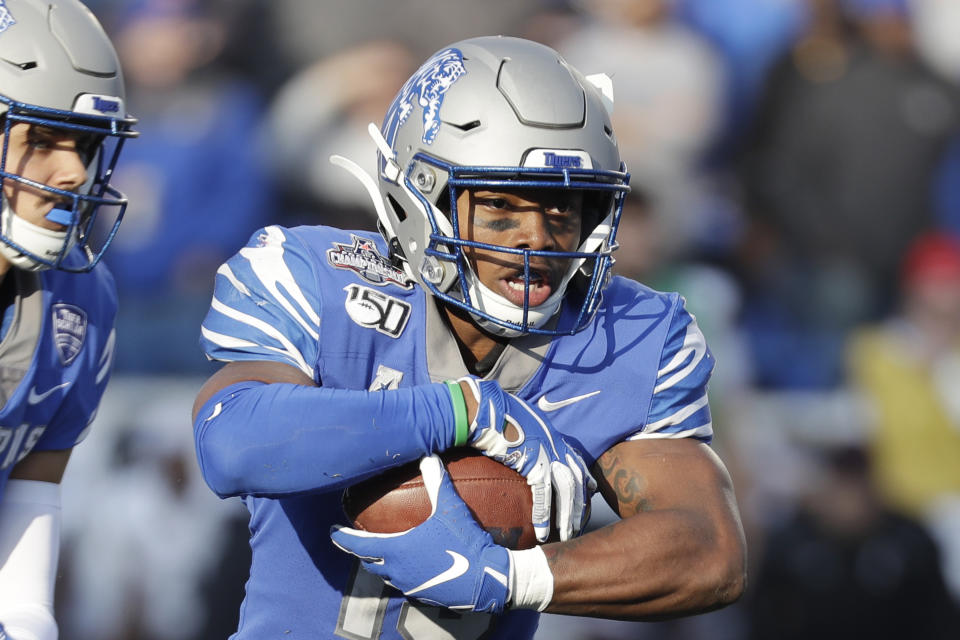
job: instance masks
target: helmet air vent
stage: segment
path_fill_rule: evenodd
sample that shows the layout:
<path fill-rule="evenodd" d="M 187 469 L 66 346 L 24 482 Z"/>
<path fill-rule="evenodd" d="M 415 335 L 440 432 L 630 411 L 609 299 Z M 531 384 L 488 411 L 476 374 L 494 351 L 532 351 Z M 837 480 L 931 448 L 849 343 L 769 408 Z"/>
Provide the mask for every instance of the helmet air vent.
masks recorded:
<path fill-rule="evenodd" d="M 459 124 L 447 123 L 452 126 L 462 131 L 466 132 L 481 126 L 480 120 L 474 120 L 463 124 Z"/>
<path fill-rule="evenodd" d="M 399 222 L 404 222 L 407 217 L 405 211 L 399 204 L 391 194 L 387 194 L 386 197 L 387 200 L 394 212 Z"/>

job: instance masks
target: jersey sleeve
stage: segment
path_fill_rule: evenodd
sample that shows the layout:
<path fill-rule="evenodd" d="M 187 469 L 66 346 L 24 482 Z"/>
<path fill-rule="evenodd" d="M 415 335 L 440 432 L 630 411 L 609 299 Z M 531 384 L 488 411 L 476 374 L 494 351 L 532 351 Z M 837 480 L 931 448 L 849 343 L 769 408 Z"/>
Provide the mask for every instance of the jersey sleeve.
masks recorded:
<path fill-rule="evenodd" d="M 647 420 L 643 429 L 629 436 L 628 440 L 651 438 L 681 438 L 692 437 L 707 443 L 712 441 L 713 431 L 707 392 L 707 385 L 714 367 L 715 361 L 697 324 L 695 317 L 687 311 L 681 298 L 672 318 L 663 347 Z"/>
<path fill-rule="evenodd" d="M 294 232 L 277 226 L 269 226 L 254 233 L 247 245 L 218 269 L 212 303 L 201 329 L 200 345 L 210 359 L 223 361 L 266 360 L 282 362 L 296 367 L 312 378 L 318 357 L 321 302 L 318 279 L 309 250 Z"/>

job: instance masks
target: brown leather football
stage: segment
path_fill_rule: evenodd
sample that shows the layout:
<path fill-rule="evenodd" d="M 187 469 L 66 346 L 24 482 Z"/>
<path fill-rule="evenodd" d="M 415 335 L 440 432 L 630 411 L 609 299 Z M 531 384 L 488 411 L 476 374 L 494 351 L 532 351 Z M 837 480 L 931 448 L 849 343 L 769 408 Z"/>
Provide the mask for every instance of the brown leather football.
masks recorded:
<path fill-rule="evenodd" d="M 462 448 L 448 451 L 440 455 L 457 491 L 482 527 L 490 532 L 497 544 L 513 549 L 526 549 L 536 545 L 536 537 L 531 523 L 532 495 L 524 477 L 515 471 L 473 449 Z M 355 528 L 378 533 L 393 533 L 407 530 L 423 522 L 430 515 L 430 502 L 416 461 L 368 479 L 349 488 L 343 493 L 343 506 L 345 514 Z"/>

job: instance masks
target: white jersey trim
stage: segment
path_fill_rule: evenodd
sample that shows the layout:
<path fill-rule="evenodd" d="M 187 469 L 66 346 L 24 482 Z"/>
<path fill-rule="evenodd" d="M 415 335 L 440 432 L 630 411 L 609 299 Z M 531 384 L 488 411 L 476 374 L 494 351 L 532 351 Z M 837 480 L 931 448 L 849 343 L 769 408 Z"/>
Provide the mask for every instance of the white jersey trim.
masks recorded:
<path fill-rule="evenodd" d="M 690 437 L 699 438 L 708 438 L 712 436 L 713 430 L 711 421 L 706 424 L 693 428 L 677 432 L 666 432 L 662 431 L 648 432 L 643 431 L 635 433 L 626 438 L 627 441 L 633 441 L 645 439 L 681 439 Z"/>
<path fill-rule="evenodd" d="M 114 328 L 109 335 L 99 361 L 99 367 L 95 380 L 96 384 L 100 384 L 104 380 L 111 370 L 114 357 L 116 337 L 116 331 Z"/>
<path fill-rule="evenodd" d="M 658 380 L 673 372 L 687 360 L 691 360 L 684 367 L 665 380 L 658 383 L 653 390 L 654 394 L 671 387 L 682 380 L 697 367 L 707 351 L 706 343 L 702 333 L 699 329 L 695 320 L 691 315 L 691 322 L 687 327 L 683 345 L 667 365 L 658 371 L 657 376 Z"/>
<path fill-rule="evenodd" d="M 225 277 L 239 292 L 248 297 L 250 297 L 251 293 L 244 283 L 237 278 L 228 264 L 224 262 L 217 271 L 217 274 Z"/>
<path fill-rule="evenodd" d="M 261 345 L 252 345 L 262 347 L 284 355 L 293 361 L 297 367 L 309 375 L 313 375 L 312 367 L 307 365 L 303 356 L 290 340 L 274 327 L 259 319 L 236 310 L 228 306 L 214 297 L 211 304 L 211 309 L 260 331 L 283 345 L 283 349 Z M 211 341 L 217 342 L 205 334 Z"/>
<path fill-rule="evenodd" d="M 247 259 L 254 274 L 280 305 L 306 330 L 312 339 L 319 340 L 320 317 L 310 305 L 293 275 L 283 260 L 285 236 L 276 226 L 265 227 L 269 239 L 261 248 L 242 248 L 238 254 Z M 299 312 L 279 290 L 277 284 L 282 284 L 286 290 L 299 306 Z M 306 320 L 300 312 L 306 315 Z"/>
<path fill-rule="evenodd" d="M 655 432 L 672 425 L 679 424 L 701 409 L 708 405 L 708 398 L 705 393 L 701 398 L 685 406 L 673 414 L 657 421 L 646 425 L 644 431 L 648 433 Z"/>

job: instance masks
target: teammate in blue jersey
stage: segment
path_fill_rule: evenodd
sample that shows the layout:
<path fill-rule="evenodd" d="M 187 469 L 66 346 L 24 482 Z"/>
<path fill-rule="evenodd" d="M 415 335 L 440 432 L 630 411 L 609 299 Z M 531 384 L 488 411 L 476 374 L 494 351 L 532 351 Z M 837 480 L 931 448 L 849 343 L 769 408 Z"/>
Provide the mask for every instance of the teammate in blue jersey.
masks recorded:
<path fill-rule="evenodd" d="M 101 26 L 85 6 L 74 0 L 0 0 L 0 325 L 0 636 L 18 640 L 55 639 L 58 631 L 53 614 L 53 590 L 58 561 L 60 494 L 59 484 L 73 446 L 84 438 L 109 378 L 114 354 L 114 319 L 117 303 L 113 277 L 99 261 L 121 219 L 127 200 L 108 182 L 124 140 L 134 135 L 135 120 L 126 115 L 123 82 L 116 54 Z"/>
<path fill-rule="evenodd" d="M 627 179 L 611 125 L 612 89 L 607 76 L 583 76 L 548 48 L 527 40 L 493 37 L 461 41 L 433 55 L 400 90 L 380 128 L 369 127 L 380 156 L 376 181 L 344 157 L 332 160 L 359 178 L 374 199 L 382 235 L 317 226 L 263 228 L 218 271 L 212 306 L 202 326 L 201 344 L 211 359 L 227 362 L 201 389 L 195 404 L 194 423 L 199 464 L 210 487 L 220 496 L 242 496 L 250 512 L 252 562 L 236 640 L 271 638 L 530 638 L 540 611 L 631 619 L 658 619 L 715 609 L 738 598 L 744 586 L 744 540 L 728 474 L 709 446 L 712 430 L 706 387 L 714 362 L 694 319 L 677 294 L 660 293 L 609 272 Z M 524 474 L 533 494 L 532 522 L 543 541 L 555 515 L 558 535 L 533 549 L 514 551 L 500 546 L 474 522 L 433 453 L 471 446 Z M 340 502 L 342 489 L 391 467 L 418 460 L 435 509 L 428 521 L 402 534 L 377 535 L 346 528 Z M 622 520 L 583 535 L 587 501 L 597 487 Z"/>

